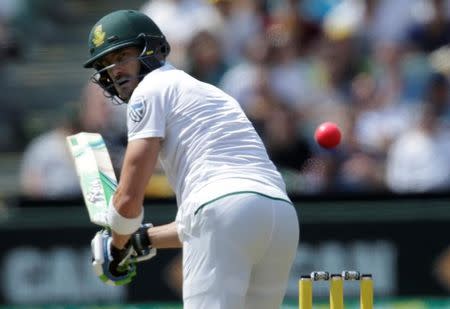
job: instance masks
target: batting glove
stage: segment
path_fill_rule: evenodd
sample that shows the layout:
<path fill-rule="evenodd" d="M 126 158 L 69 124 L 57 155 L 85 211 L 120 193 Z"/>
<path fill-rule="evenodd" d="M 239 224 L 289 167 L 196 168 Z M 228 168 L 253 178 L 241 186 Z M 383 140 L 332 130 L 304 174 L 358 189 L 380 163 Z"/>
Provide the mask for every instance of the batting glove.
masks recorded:
<path fill-rule="evenodd" d="M 105 283 L 112 286 L 118 286 L 130 283 L 136 275 L 136 267 L 134 259 L 129 259 L 134 252 L 129 244 L 123 249 L 116 248 L 111 244 L 112 238 L 110 232 L 106 230 L 101 231 L 97 232 L 91 243 L 91 247 L 93 259 L 92 263 L 94 271 L 99 278 Z"/>

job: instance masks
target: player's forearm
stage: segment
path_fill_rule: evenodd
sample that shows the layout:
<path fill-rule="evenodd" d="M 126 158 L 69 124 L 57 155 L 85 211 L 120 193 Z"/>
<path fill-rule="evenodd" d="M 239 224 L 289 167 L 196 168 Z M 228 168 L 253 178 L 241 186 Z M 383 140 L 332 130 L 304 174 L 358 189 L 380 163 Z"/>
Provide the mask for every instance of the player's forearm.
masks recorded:
<path fill-rule="evenodd" d="M 160 138 L 148 138 L 146 139 L 140 139 L 129 142 L 125 156 L 119 184 L 113 200 L 115 207 L 122 216 L 129 218 L 133 218 L 139 216 L 141 212 L 146 188 L 155 166 L 157 160 L 160 147 Z"/>
<path fill-rule="evenodd" d="M 141 201 L 135 198 L 131 198 L 125 194 L 121 192 L 120 185 L 113 198 L 113 203 L 109 206 L 115 208 L 118 214 L 124 218 L 131 219 L 136 218 L 140 216 L 143 209 Z M 112 242 L 114 246 L 120 249 L 123 248 L 130 238 L 130 235 L 126 234 L 120 234 L 113 229 L 112 238 Z"/>
<path fill-rule="evenodd" d="M 119 186 L 116 192 L 113 197 L 113 204 L 118 213 L 123 216 L 127 218 L 132 218 L 136 217 L 140 215 L 142 210 L 143 198 L 138 198 L 134 196 L 123 191 L 119 183 Z"/>
<path fill-rule="evenodd" d="M 177 226 L 176 222 L 172 222 L 172 223 L 164 225 L 149 228 L 148 233 L 152 247 L 159 249 L 170 248 L 181 248 L 182 244 L 178 236 L 177 230 Z"/>
<path fill-rule="evenodd" d="M 133 219 L 140 219 L 142 216 L 144 195 L 146 186 L 155 166 L 160 147 L 160 138 L 149 138 L 147 139 L 140 139 L 129 142 L 125 156 L 119 184 L 113 198 L 113 203 L 114 209 L 118 212 L 113 215 L 117 218 L 118 225 L 126 225 L 120 229 L 110 226 L 115 233 L 113 233 L 113 244 L 120 248 L 128 241 L 129 237 L 126 233 L 119 233 L 125 230 L 129 232 L 131 230 L 130 225 L 134 226 Z M 130 232 L 130 234 L 137 230 L 141 222 L 137 222 L 139 223 L 135 230 Z"/>

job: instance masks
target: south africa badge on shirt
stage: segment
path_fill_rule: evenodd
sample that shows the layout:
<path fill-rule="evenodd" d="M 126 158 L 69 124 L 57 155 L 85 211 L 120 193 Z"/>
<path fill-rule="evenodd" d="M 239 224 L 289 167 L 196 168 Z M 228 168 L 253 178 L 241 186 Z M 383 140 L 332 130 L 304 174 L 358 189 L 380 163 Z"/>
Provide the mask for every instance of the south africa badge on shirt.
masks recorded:
<path fill-rule="evenodd" d="M 143 97 L 138 97 L 140 98 L 137 98 L 130 104 L 128 113 L 131 120 L 135 122 L 140 122 L 143 118 L 145 114 L 146 110 L 146 104 Z"/>

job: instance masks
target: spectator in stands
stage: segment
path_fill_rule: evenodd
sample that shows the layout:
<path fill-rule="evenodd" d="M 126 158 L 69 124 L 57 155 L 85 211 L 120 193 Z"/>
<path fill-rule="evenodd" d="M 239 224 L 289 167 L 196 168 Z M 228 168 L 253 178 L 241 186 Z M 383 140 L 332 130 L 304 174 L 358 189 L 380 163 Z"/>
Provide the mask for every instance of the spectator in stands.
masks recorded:
<path fill-rule="evenodd" d="M 246 44 L 255 37 L 264 34 L 264 28 L 268 17 L 264 9 L 264 1 L 244 0 L 237 1 L 223 0 L 214 0 L 209 3 L 213 3 L 221 18 L 221 27 L 218 33 L 223 51 L 224 62 L 228 65 L 235 65 L 243 61 L 245 56 L 244 51 Z"/>
<path fill-rule="evenodd" d="M 61 119 L 56 123 L 54 128 L 34 138 L 24 151 L 20 172 L 21 190 L 24 196 L 35 199 L 63 199 L 80 197 L 81 192 L 78 178 L 75 171 L 72 158 L 66 146 L 66 136 L 77 133 L 81 131 L 101 133 L 107 145 L 116 174 L 119 173 L 126 144 L 126 125 L 124 120 L 125 106 L 110 104 L 104 96 L 103 91 L 98 85 L 89 82 L 82 91 L 81 102 L 71 103 L 64 105 Z"/>
<path fill-rule="evenodd" d="M 437 120 L 438 116 L 437 112 L 431 105 L 427 105 L 422 119 L 419 126 L 413 130 L 402 135 L 395 141 L 388 151 L 386 166 L 386 181 L 388 186 L 392 191 L 401 193 L 416 192 L 427 192 L 448 190 L 450 187 L 450 147 L 448 130 L 443 128 Z"/>
<path fill-rule="evenodd" d="M 423 3 L 422 14 L 421 13 L 422 18 L 412 26 L 410 28 L 408 32 L 408 39 L 409 43 L 413 48 L 423 52 L 430 52 L 450 43 L 450 20 L 448 14 L 448 10 L 445 6 L 449 4 L 444 0 L 431 0 Z"/>
<path fill-rule="evenodd" d="M 341 161 L 338 168 L 335 186 L 337 191 L 342 192 L 381 192 L 385 191 L 384 178 L 384 166 L 385 160 L 383 152 L 372 151 L 367 149 L 363 143 L 359 140 L 359 132 L 356 125 L 362 120 L 358 118 L 366 107 L 372 105 L 377 96 L 376 82 L 371 74 L 361 73 L 352 80 L 351 85 L 351 91 L 349 116 L 344 123 L 343 128 L 345 141 L 342 146 Z"/>
<path fill-rule="evenodd" d="M 442 110 L 435 100 L 425 102 L 423 113 L 419 123 L 414 129 L 407 131 L 398 138 L 388 150 L 387 154 L 386 171 L 386 182 L 388 186 L 392 191 L 401 193 L 416 192 L 426 192 L 450 190 L 450 134 L 447 128 L 441 120 Z M 442 79 L 433 76 L 426 97 L 429 100 L 441 95 L 437 92 L 442 92 Z M 449 89 L 447 82 L 444 90 L 448 95 Z"/>
<path fill-rule="evenodd" d="M 149 0 L 141 8 L 141 12 L 147 15 L 158 24 L 168 40 L 171 42 L 171 52 L 168 60 L 176 66 L 182 69 L 187 69 L 188 64 L 187 60 L 186 50 L 189 43 L 198 32 L 206 30 L 213 32 L 217 32 L 222 26 L 222 18 L 216 9 L 208 1 L 198 0 Z M 230 32 L 230 29 L 225 30 Z"/>
<path fill-rule="evenodd" d="M 53 129 L 38 136 L 28 145 L 23 155 L 20 171 L 20 181 L 22 194 L 28 198 L 37 199 L 68 199 L 77 197 L 81 197 L 81 192 L 78 178 L 75 171 L 72 159 L 66 144 L 66 136 L 77 133 L 80 129 L 79 113 L 76 110 L 75 103 L 69 103 L 64 106 L 63 113 L 63 118 Z"/>
<path fill-rule="evenodd" d="M 355 137 L 361 148 L 365 152 L 378 155 L 385 154 L 387 149 L 392 141 L 398 137 L 401 133 L 411 128 L 415 120 L 415 112 L 413 104 L 409 104 L 403 96 L 403 86 L 404 81 L 401 72 L 401 62 L 402 56 L 398 45 L 386 45 L 383 42 L 375 47 L 375 52 L 373 55 L 373 68 L 369 74 L 374 81 L 374 94 L 367 100 L 360 100 L 354 108 L 358 111 L 355 121 Z"/>
<path fill-rule="evenodd" d="M 296 116 L 295 111 L 291 109 L 285 104 L 278 104 L 273 107 L 268 118 L 264 124 L 264 133 L 263 138 L 270 157 L 277 166 L 282 169 L 291 169 L 301 171 L 303 165 L 310 155 L 310 147 L 307 141 L 299 132 L 299 124 L 296 120 Z"/>
<path fill-rule="evenodd" d="M 206 31 L 201 31 L 194 35 L 194 36 L 187 46 L 188 66 L 187 72 L 194 77 L 200 80 L 217 86 L 227 68 L 224 62 L 221 48 L 219 40 L 213 33 Z"/>
<path fill-rule="evenodd" d="M 220 88 L 233 97 L 237 99 L 244 111 L 248 112 L 248 110 L 253 108 L 251 102 L 256 93 L 259 82 L 264 81 L 266 74 L 262 73 L 267 71 L 266 67 L 268 56 L 268 43 L 265 36 L 261 34 L 258 34 L 247 41 L 244 47 L 242 60 L 230 67 L 224 74 L 219 84 Z"/>
<path fill-rule="evenodd" d="M 317 0 L 309 1 L 285 0 L 287 1 L 269 1 L 267 10 L 270 15 L 266 23 L 277 23 L 282 24 L 285 30 L 292 39 L 297 58 L 308 57 L 311 53 L 315 51 L 315 44 L 322 33 L 321 25 L 318 17 L 317 21 L 310 13 L 312 13 L 310 9 L 312 5 L 317 8 L 322 5 L 317 2 L 321 2 L 327 6 L 332 6 L 332 0 L 323 1 Z M 320 14 L 324 14 L 328 9 L 324 7 Z M 339 1 L 334 0 L 335 3 Z"/>
<path fill-rule="evenodd" d="M 408 29 L 413 22 L 410 8 L 414 1 L 408 0 L 398 0 L 394 1 L 388 0 L 368 0 L 364 1 L 346 0 L 342 2 L 363 3 L 363 19 L 360 30 L 361 32 L 361 39 L 368 44 L 369 51 L 373 45 L 400 45 L 404 42 Z"/>
<path fill-rule="evenodd" d="M 308 74 L 308 66 L 303 64 L 298 57 L 298 53 L 294 39 L 293 34 L 285 23 L 281 21 L 275 21 L 268 26 L 265 33 L 267 38 L 269 47 L 268 54 L 269 55 L 267 64 L 268 68 L 270 82 L 270 86 L 275 94 L 288 104 L 295 108 L 309 103 L 307 72 Z"/>
<path fill-rule="evenodd" d="M 297 116 L 295 111 L 285 104 L 275 104 L 271 109 L 264 124 L 262 137 L 270 158 L 277 167 L 285 179 L 288 190 L 292 193 L 302 192 L 304 189 L 295 181 L 293 182 L 288 180 L 289 175 L 295 179 L 301 178 L 305 162 L 311 155 L 310 146 L 307 139 L 300 133 L 300 123 L 297 122 Z"/>

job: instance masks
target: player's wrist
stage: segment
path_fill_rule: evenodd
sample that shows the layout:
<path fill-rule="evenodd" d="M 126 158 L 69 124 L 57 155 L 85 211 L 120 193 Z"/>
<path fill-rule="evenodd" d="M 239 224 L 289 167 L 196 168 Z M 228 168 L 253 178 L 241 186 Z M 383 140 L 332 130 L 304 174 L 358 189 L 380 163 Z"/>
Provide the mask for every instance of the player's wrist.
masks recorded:
<path fill-rule="evenodd" d="M 146 253 L 152 246 L 151 238 L 149 237 L 148 230 L 154 226 L 150 223 L 149 223 L 141 225 L 141 226 L 132 236 L 130 241 L 135 251 L 140 255 L 145 255 Z"/>
<path fill-rule="evenodd" d="M 118 212 L 113 203 L 113 199 L 111 198 L 109 203 L 108 218 L 108 222 L 111 229 L 116 233 L 120 235 L 130 235 L 137 231 L 141 225 L 143 219 L 144 213 L 144 209 L 145 208 L 141 207 L 141 212 L 137 217 L 133 218 L 127 218 L 123 216 Z"/>
<path fill-rule="evenodd" d="M 113 231 L 112 232 L 112 240 L 111 245 L 118 249 L 125 249 L 130 247 L 130 238 L 129 236 L 121 235 L 118 234 Z"/>
<path fill-rule="evenodd" d="M 111 242 L 110 247 L 110 252 L 113 259 L 119 262 L 124 259 L 127 255 L 129 251 L 129 245 L 126 245 L 121 248 L 117 247 Z"/>

